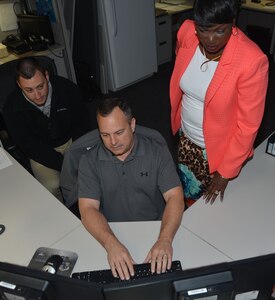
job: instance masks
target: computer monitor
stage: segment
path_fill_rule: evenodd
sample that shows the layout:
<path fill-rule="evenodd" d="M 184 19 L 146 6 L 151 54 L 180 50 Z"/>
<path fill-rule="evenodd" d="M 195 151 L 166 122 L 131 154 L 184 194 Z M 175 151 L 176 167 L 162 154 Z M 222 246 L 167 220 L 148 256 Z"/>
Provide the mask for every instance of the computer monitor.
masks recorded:
<path fill-rule="evenodd" d="M 251 299 L 264 300 L 271 299 L 272 289 L 275 283 L 275 254 L 270 254 L 237 261 L 223 263 L 192 269 L 165 274 L 144 279 L 140 279 L 133 281 L 104 285 L 95 284 L 59 275 L 53 275 L 45 272 L 5 263 L 0 263 L 0 295 L 3 299 L 52 300 L 71 300 L 75 299 L 88 300 L 181 300 L 200 300 L 209 299 L 213 300 L 242 299 Z M 31 296 L 23 298 L 28 292 Z"/>
<path fill-rule="evenodd" d="M 43 16 L 23 14 L 19 15 L 18 14 L 17 17 L 18 26 L 21 38 L 31 45 L 32 44 L 46 44 L 43 46 L 53 45 L 55 42 L 51 24 L 48 16 Z"/>
<path fill-rule="evenodd" d="M 78 299 L 85 300 L 104 300 L 103 294 L 101 285 L 89 283 L 74 279 L 65 276 L 53 274 L 38 270 L 31 269 L 26 267 L 0 262 L 0 299 L 7 300 L 48 300 L 74 300 Z"/>
<path fill-rule="evenodd" d="M 217 300 L 238 299 L 253 299 L 264 300 L 271 299 L 272 288 L 275 283 L 275 254 L 261 256 L 237 261 L 222 263 L 184 271 L 148 279 L 143 279 L 132 282 L 126 282 L 122 284 L 111 284 L 103 287 L 106 300 L 178 300 L 182 299 L 186 300 L 205 299 Z"/>

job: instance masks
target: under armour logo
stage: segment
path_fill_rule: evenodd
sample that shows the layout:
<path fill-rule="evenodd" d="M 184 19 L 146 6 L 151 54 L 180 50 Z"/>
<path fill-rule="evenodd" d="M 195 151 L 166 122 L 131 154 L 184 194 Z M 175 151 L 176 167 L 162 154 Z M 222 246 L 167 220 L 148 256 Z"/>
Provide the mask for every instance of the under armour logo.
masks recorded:
<path fill-rule="evenodd" d="M 148 176 L 148 172 L 140 172 L 140 176 L 143 177 L 144 176 Z"/>

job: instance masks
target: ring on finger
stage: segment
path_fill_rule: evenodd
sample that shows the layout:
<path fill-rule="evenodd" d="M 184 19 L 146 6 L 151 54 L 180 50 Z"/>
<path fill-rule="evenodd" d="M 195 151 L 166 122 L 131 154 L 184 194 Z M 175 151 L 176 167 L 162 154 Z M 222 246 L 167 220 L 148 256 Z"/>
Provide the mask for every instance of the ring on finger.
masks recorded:
<path fill-rule="evenodd" d="M 218 193 L 220 192 L 216 190 L 214 193 L 216 195 L 220 194 Z"/>

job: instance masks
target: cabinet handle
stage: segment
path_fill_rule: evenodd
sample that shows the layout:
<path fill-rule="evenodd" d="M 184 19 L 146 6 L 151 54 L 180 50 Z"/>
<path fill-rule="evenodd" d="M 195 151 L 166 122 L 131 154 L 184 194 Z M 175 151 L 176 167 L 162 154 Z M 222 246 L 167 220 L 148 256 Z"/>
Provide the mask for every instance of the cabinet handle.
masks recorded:
<path fill-rule="evenodd" d="M 166 21 L 161 21 L 163 22 L 159 22 L 159 25 L 165 25 L 166 23 Z"/>

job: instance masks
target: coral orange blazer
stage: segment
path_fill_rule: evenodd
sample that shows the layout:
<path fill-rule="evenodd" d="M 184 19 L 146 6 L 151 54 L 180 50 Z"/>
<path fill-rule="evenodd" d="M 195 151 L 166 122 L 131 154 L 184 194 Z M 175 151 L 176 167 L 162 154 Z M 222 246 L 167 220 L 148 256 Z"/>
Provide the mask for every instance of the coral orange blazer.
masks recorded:
<path fill-rule="evenodd" d="M 253 154 L 253 144 L 262 119 L 268 82 L 268 60 L 266 56 L 255 43 L 250 40 L 239 28 L 234 29 L 236 34 L 232 34 L 225 48 L 214 75 L 207 90 L 205 98 L 203 122 L 203 130 L 210 171 L 210 173 L 217 171 L 223 176 L 227 178 L 232 178 L 237 176 L 245 160 Z M 181 113 L 182 91 L 179 86 L 179 82 L 191 59 L 199 43 L 197 36 L 195 34 L 195 26 L 193 21 L 187 20 L 182 25 L 178 32 L 175 64 L 170 83 L 171 124 L 174 135 L 179 129 L 181 125 Z M 190 78 L 190 80 L 196 80 L 196 78 Z"/>

